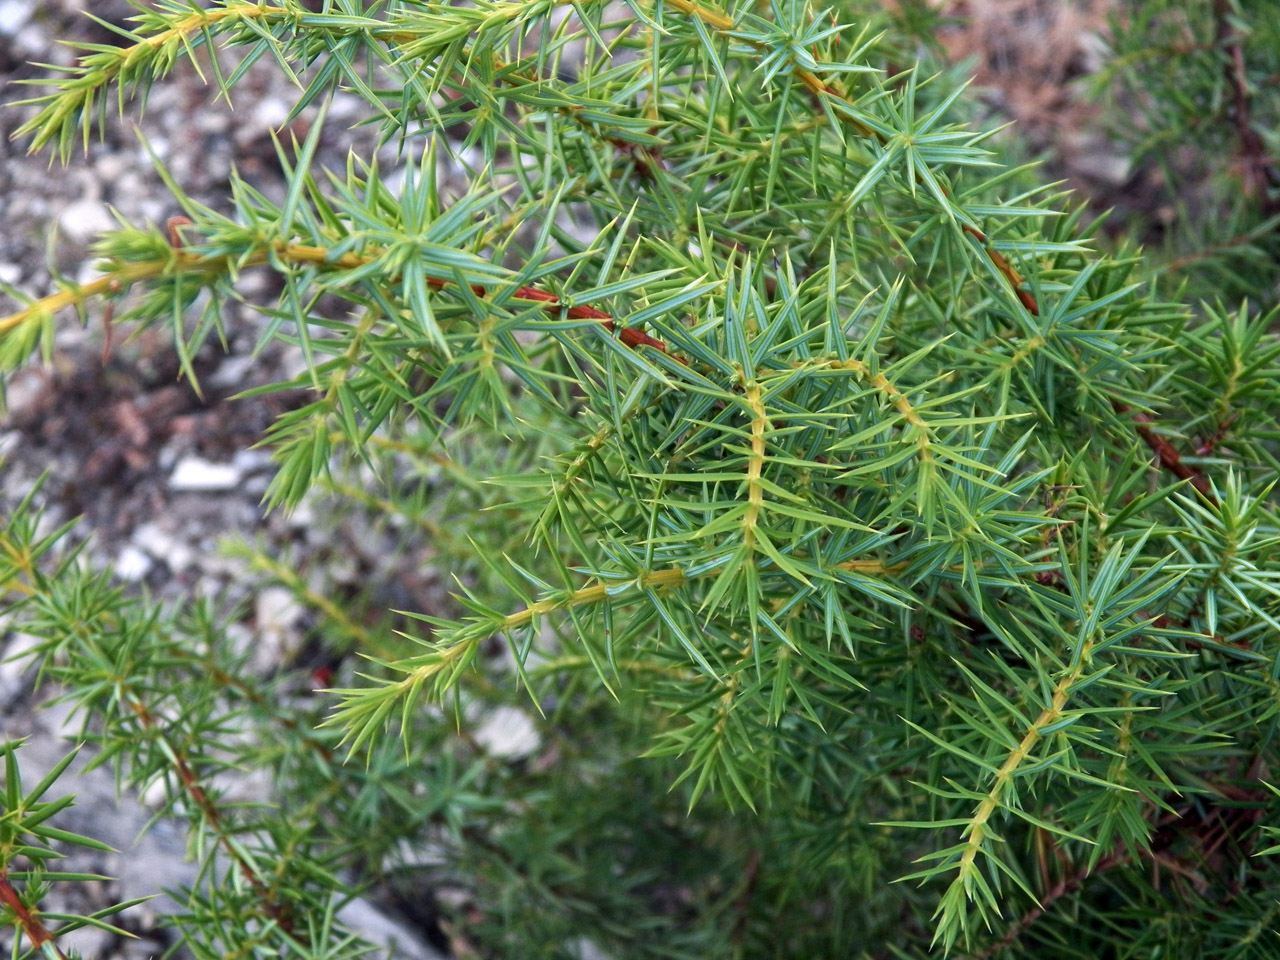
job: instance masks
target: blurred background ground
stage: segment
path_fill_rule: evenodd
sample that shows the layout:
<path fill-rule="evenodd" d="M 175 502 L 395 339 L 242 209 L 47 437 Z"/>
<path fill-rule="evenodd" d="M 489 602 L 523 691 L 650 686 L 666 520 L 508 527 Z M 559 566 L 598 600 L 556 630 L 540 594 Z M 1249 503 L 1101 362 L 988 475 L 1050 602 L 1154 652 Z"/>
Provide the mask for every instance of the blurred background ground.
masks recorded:
<path fill-rule="evenodd" d="M 305 648 L 311 618 L 287 590 L 256 585 L 245 560 L 220 551 L 219 541 L 231 533 L 255 540 L 272 556 L 287 552 L 304 573 L 322 556 L 341 555 L 315 588 L 340 600 L 375 586 L 387 595 L 411 597 L 414 609 L 429 609 L 442 588 L 357 515 L 330 516 L 312 511 L 266 516 L 259 504 L 272 470 L 266 454 L 252 447 L 277 415 L 307 399 L 302 390 L 233 401 L 244 389 L 289 378 L 301 369 L 301 357 L 278 345 L 253 356 L 263 318 L 245 307 L 227 317 L 228 349 L 207 349 L 195 360 L 203 393 L 178 378 L 177 362 L 163 330 L 106 345 L 100 315 L 92 311 L 83 327 L 67 319 L 47 364 L 23 372 L 12 380 L 0 424 L 0 509 L 9 510 L 45 477 L 39 496 L 50 529 L 78 515 L 90 563 L 113 566 L 123 579 L 162 598 L 217 594 L 242 607 L 245 636 L 283 662 Z M 134 128 L 140 123 L 150 148 L 197 201 L 222 210 L 231 168 L 270 197 L 283 193 L 271 134 L 306 134 L 305 119 L 282 131 L 295 91 L 270 62 L 260 62 L 240 87 L 233 112 L 188 64 L 153 89 L 145 115 L 132 103 L 64 167 L 25 152 L 27 144 L 10 136 L 31 110 L 19 106 L 0 110 L 0 277 L 12 292 L 39 297 L 53 290 L 59 276 L 80 283 L 95 275 L 89 252 L 95 237 L 116 221 L 160 224 L 178 213 Z M 920 20 L 940 54 L 972 71 L 983 125 L 1015 124 L 1001 137 L 1015 156 L 1044 158 L 1050 178 L 1062 179 L 1095 214 L 1114 207 L 1108 231 L 1153 241 L 1180 216 L 1158 163 L 1136 161 L 1088 90 L 1108 61 L 1110 18 L 1124 13 L 1119 0 L 914 0 L 901 14 Z M 125 0 L 0 0 L 0 87 L 9 101 L 38 91 L 14 85 L 43 74 L 33 63 L 69 64 L 73 53 L 58 41 L 112 43 L 112 33 L 83 14 L 120 24 L 136 11 Z M 30 758 L 49 763 L 57 756 L 63 713 L 32 709 L 43 700 L 24 664 L 11 659 L 0 667 L 0 720 L 5 738 L 33 737 Z M 143 855 L 107 857 L 85 867 L 120 878 L 102 899 L 130 897 L 189 878 L 181 836 L 162 828 L 151 832 Z M 351 145 L 366 157 L 376 151 L 371 135 L 347 131 L 359 118 L 359 100 L 338 98 L 320 143 L 318 163 L 339 170 Z M 115 809 L 109 777 L 80 797 L 83 821 L 111 825 L 109 841 L 126 850 L 148 813 L 137 806 Z M 103 936 L 81 944 L 86 956 L 144 956 L 164 948 L 163 934 L 142 919 L 137 944 Z M 430 955 L 411 930 L 395 929 L 409 957 Z M 6 636 L 4 655 L 21 653 L 23 637 Z"/>
<path fill-rule="evenodd" d="M 264 513 L 260 502 L 272 472 L 268 455 L 252 448 L 275 417 L 305 400 L 301 390 L 233 401 L 232 396 L 259 384 L 288 379 L 304 367 L 299 353 L 276 345 L 253 355 L 265 318 L 249 308 L 233 308 L 227 317 L 227 345 L 202 351 L 195 361 L 201 392 L 182 379 L 167 330 L 114 338 L 109 350 L 96 308 L 83 326 L 65 317 L 49 361 L 12 377 L 0 421 L 0 511 L 6 514 L 35 488 L 48 531 L 79 516 L 72 538 L 86 540 L 88 563 L 113 568 L 125 582 L 158 598 L 218 597 L 223 609 L 240 609 L 240 636 L 262 653 L 258 666 L 267 672 L 303 656 L 313 619 L 292 593 L 252 573 L 247 557 L 231 557 L 221 546 L 228 536 L 250 541 L 272 556 L 293 555 L 302 578 L 335 551 L 344 562 L 329 564 L 316 588 L 339 602 L 378 581 L 425 594 L 415 566 L 356 514 L 336 518 L 304 507 L 292 515 Z M 33 110 L 11 105 L 0 113 L 0 276 L 11 296 L 0 297 L 0 315 L 14 308 L 19 294 L 35 297 L 54 291 L 57 281 L 85 282 L 96 274 L 90 249 L 96 237 L 120 221 L 159 225 L 180 212 L 148 156 L 149 148 L 198 202 L 223 211 L 231 168 L 270 198 L 284 196 L 271 134 L 306 136 L 305 120 L 282 129 L 296 91 L 272 64 L 257 64 L 244 81 L 233 112 L 186 62 L 152 91 L 145 112 L 133 101 L 63 167 L 46 152 L 32 157 L 12 133 Z M 74 866 L 115 878 L 110 884 L 61 885 L 45 908 L 82 912 L 194 880 L 183 829 L 162 820 L 135 844 L 153 809 L 127 797 L 120 804 L 109 769 L 75 779 L 79 801 L 62 825 L 110 842 L 121 853 L 92 855 Z M 123 0 L 0 0 L 0 95 L 6 103 L 39 93 L 39 88 L 17 85 L 45 73 L 33 63 L 67 65 L 74 53 L 64 42 L 114 43 L 119 38 L 84 14 L 120 25 L 138 11 Z M 29 738 L 19 755 L 30 783 L 64 754 L 77 723 L 63 708 L 44 709 L 54 691 L 39 688 L 21 655 L 29 638 L 5 633 L 0 609 L 0 732 L 4 739 Z M 163 900 L 130 913 L 124 924 L 139 940 L 82 930 L 66 943 L 89 958 L 158 956 L 170 943 L 155 917 L 170 906 Z M 319 150 L 320 163 L 340 170 L 353 143 L 367 157 L 376 152 L 372 136 L 338 134 L 359 120 L 357 100 L 337 98 Z M 424 958 L 435 955 L 419 934 L 361 901 L 355 923 L 375 939 L 398 943 L 398 956 Z M 245 277 L 250 295 L 268 293 L 260 275 Z"/>

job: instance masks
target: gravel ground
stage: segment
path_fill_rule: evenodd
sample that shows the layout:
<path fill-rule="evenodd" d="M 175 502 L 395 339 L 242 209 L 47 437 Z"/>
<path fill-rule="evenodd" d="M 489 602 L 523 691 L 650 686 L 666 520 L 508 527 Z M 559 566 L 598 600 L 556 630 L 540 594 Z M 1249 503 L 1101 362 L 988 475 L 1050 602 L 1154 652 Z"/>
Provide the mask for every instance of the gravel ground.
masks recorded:
<path fill-rule="evenodd" d="M 280 587 L 253 588 L 245 562 L 229 557 L 218 546 L 229 533 L 253 540 L 272 556 L 289 551 L 301 564 L 334 546 L 356 555 L 345 577 L 392 581 L 399 573 L 387 565 L 396 552 L 353 517 L 327 523 L 313 514 L 265 515 L 259 503 L 272 472 L 267 454 L 250 449 L 277 415 L 305 399 L 299 392 L 232 400 L 243 389 L 288 378 L 300 369 L 301 356 L 279 346 L 250 358 L 263 321 L 249 309 L 233 309 L 226 318 L 230 348 L 204 350 L 196 360 L 203 396 L 181 379 L 168 335 L 157 331 L 114 343 L 105 358 L 100 312 L 91 307 L 87 327 L 64 321 L 50 364 L 21 371 L 7 387 L 7 411 L 0 418 L 0 511 L 7 512 L 45 475 L 39 498 L 49 528 L 81 516 L 73 538 L 88 540 L 88 563 L 107 566 L 157 598 L 174 600 L 197 593 L 244 605 L 246 634 L 279 660 L 303 647 L 309 615 Z M 223 211 L 231 167 L 269 196 L 284 196 L 270 133 L 279 131 L 296 93 L 272 64 L 258 63 L 239 88 L 234 112 L 185 64 L 153 89 L 144 115 L 135 102 L 107 123 L 105 134 L 63 167 L 45 154 L 28 158 L 25 143 L 10 136 L 32 109 L 9 106 L 0 114 L 0 282 L 35 297 L 55 290 L 56 276 L 83 283 L 96 274 L 87 254 L 95 238 L 121 218 L 131 224 L 161 223 L 179 211 L 149 159 L 135 128 L 195 200 Z M 162 820 L 138 839 L 153 811 L 133 797 L 118 798 L 109 770 L 67 778 L 79 800 L 59 825 L 99 838 L 123 853 L 78 856 L 59 865 L 113 877 L 110 883 L 62 885 L 44 902 L 47 910 L 82 912 L 194 880 L 182 828 Z M 39 91 L 13 84 L 43 75 L 31 62 L 67 64 L 73 53 L 56 41 L 114 42 L 112 34 L 83 15 L 86 7 L 103 20 L 120 24 L 137 11 L 121 0 L 0 0 L 0 94 L 7 103 Z M 25 783 L 33 782 L 68 750 L 65 710 L 46 708 L 54 691 L 36 688 L 25 661 L 0 664 L 0 737 L 29 739 L 20 752 Z M 170 945 L 155 917 L 174 905 L 162 898 L 117 919 L 137 940 L 85 929 L 61 942 L 88 958 L 156 956 Z M 343 919 L 375 942 L 396 943 L 396 956 L 424 960 L 438 956 L 418 932 L 372 903 L 359 900 Z M 361 115 L 359 100 L 338 98 L 319 149 L 319 162 L 341 170 L 349 145 L 373 153 L 372 135 L 344 131 Z M 20 652 L 24 638 L 5 634 L 0 610 L 0 660 Z M 14 306 L 14 299 L 0 296 L 0 316 Z M 390 154 L 381 157 L 385 171 L 396 166 Z"/>

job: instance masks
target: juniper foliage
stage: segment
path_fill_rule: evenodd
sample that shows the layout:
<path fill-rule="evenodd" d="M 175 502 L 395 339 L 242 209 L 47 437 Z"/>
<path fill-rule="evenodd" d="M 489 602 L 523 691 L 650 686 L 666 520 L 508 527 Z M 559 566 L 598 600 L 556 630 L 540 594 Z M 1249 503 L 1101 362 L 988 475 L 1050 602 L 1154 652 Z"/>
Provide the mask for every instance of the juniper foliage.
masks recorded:
<path fill-rule="evenodd" d="M 952 73 L 912 69 L 908 30 L 857 2 L 826 12 L 802 4 L 430 2 L 158 2 L 143 7 L 118 47 L 94 47 L 36 98 L 22 135 L 67 161 L 115 100 L 132 103 L 183 58 L 196 58 L 230 101 L 248 64 L 271 58 L 300 84 L 293 116 L 316 111 L 306 140 L 280 147 L 290 186 L 280 203 L 234 178 L 231 216 L 196 205 L 170 180 L 185 217 L 105 235 L 96 249 L 102 279 L 62 289 L 0 320 L 0 359 L 11 370 L 52 345 L 59 311 L 112 309 L 118 326 L 168 326 L 188 377 L 247 271 L 269 270 L 281 288 L 264 335 L 302 347 L 311 402 L 280 417 L 266 438 L 279 466 L 267 502 L 284 510 L 326 490 L 429 536 L 460 584 L 455 611 L 419 611 L 407 639 L 364 625 L 298 579 L 286 558 L 246 555 L 327 617 L 329 641 L 364 658 L 318 708 L 291 677 L 255 678 L 211 605 L 173 612 L 124 594 L 40 528 L 35 494 L 6 523 L 0 560 L 9 626 L 42 639 L 34 655 L 82 711 L 85 738 L 134 786 L 162 783 L 206 871 L 175 922 L 193 955 L 353 957 L 368 948 L 343 933 L 335 911 L 360 885 L 393 875 L 410 899 L 435 885 L 467 886 L 468 909 L 438 905 L 455 947 L 486 956 L 574 956 L 587 939 L 613 956 L 1274 956 L 1276 907 L 1274 746 L 1280 693 L 1280 542 L 1275 493 L 1280 354 L 1271 314 L 1163 300 L 1135 255 L 1098 253 L 1075 212 L 1028 170 L 1002 168 L 986 133 L 962 125 L 966 89 Z M 47 806 L 23 800 L 10 764 L 0 858 L 3 915 L 35 949 L 56 957 L 59 922 L 38 911 L 47 883 L 77 880 L 44 872 Z M 361 156 L 334 172 L 313 163 L 328 99 L 339 89 L 366 99 L 369 119 L 405 159 L 398 186 Z M 554 764 L 494 764 L 465 733 L 471 704 L 533 701 Z M 275 806 L 243 810 L 219 803 L 218 772 L 268 768 L 281 784 Z M 443 154 L 482 157 L 463 196 L 442 196 L 435 176 Z M 401 859 L 430 839 L 444 864 Z M 383 479 L 373 492 L 351 481 L 353 463 Z M 493 640 L 509 646 L 514 674 L 495 666 Z M 225 70 L 211 48 L 241 56 Z"/>
<path fill-rule="evenodd" d="M 1135 165 L 1159 185 L 1159 217 L 1139 217 L 1129 229 L 1152 243 L 1158 273 L 1177 283 L 1188 283 L 1195 296 L 1245 298 L 1273 306 L 1280 298 L 1275 269 L 1280 255 L 1280 143 L 1276 133 L 1280 121 L 1280 7 L 1272 0 L 1199 0 L 1191 5 L 1148 0 L 1118 12 L 1110 32 L 1112 51 L 1106 67 L 1093 80 L 1093 92 L 1106 111 L 1113 134 L 1130 147 Z"/>

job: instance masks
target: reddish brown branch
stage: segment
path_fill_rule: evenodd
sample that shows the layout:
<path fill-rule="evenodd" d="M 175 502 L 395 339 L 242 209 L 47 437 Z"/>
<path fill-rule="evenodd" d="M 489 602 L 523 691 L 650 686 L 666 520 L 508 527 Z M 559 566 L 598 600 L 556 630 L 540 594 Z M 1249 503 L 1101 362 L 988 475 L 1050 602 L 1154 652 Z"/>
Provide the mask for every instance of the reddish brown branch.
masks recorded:
<path fill-rule="evenodd" d="M 1280 171 L 1268 154 L 1266 145 L 1252 123 L 1251 104 L 1243 50 L 1238 33 L 1230 21 L 1229 0 L 1214 0 L 1215 44 L 1225 53 L 1224 75 L 1232 93 L 1232 115 L 1240 147 L 1241 177 L 1246 198 L 1257 201 L 1265 215 L 1280 213 L 1280 195 L 1272 196 L 1272 184 L 1280 184 Z"/>
<path fill-rule="evenodd" d="M 666 353 L 667 349 L 664 343 L 634 328 L 618 328 L 613 318 L 608 314 L 588 306 L 575 306 L 566 309 L 566 316 L 570 319 L 588 319 L 600 321 L 601 325 L 610 332 L 618 331 L 621 342 L 629 347 L 649 346 Z M 546 303 L 548 312 L 553 312 L 560 308 L 561 302 L 557 295 L 531 287 L 521 287 L 514 293 L 517 299 L 537 301 Z M 428 281 L 434 287 L 441 288 L 447 285 L 446 281 L 432 279 Z M 473 287 L 473 291 L 479 296 L 483 296 L 485 292 L 482 288 Z"/>
<path fill-rule="evenodd" d="M 604 140 L 612 146 L 618 154 L 630 158 L 635 166 L 636 172 L 642 179 L 652 181 L 656 179 L 658 170 L 666 171 L 667 167 L 662 155 L 662 144 L 648 146 L 634 143 L 615 136 L 605 136 Z M 586 123 L 576 116 L 580 123 Z"/>
<path fill-rule="evenodd" d="M 1024 288 L 1025 279 L 1000 252 L 993 247 L 983 232 L 966 224 L 962 226 L 963 231 L 976 239 L 983 247 L 985 253 L 995 267 L 1004 277 L 1020 302 L 1033 316 L 1039 316 L 1040 312 L 1037 300 L 1033 294 Z"/>
<path fill-rule="evenodd" d="M 295 923 L 286 905 L 281 904 L 275 892 L 266 886 L 227 832 L 221 812 L 200 782 L 189 761 L 175 744 L 170 744 L 169 754 L 182 789 L 207 822 L 225 853 L 238 868 L 250 887 L 259 898 L 263 913 L 276 922 L 284 933 L 295 935 Z M 139 723 L 151 734 L 161 733 L 160 723 L 146 705 L 134 700 L 128 703 Z"/>
<path fill-rule="evenodd" d="M 6 870 L 0 868 L 0 904 L 12 912 L 18 924 L 30 942 L 35 953 L 43 955 L 45 946 L 49 945 L 56 956 L 65 960 L 65 954 L 57 947 L 54 936 L 39 919 L 23 902 L 18 892 L 9 881 Z"/>
<path fill-rule="evenodd" d="M 661 341 L 633 328 L 619 327 L 611 315 L 589 306 L 579 305 L 566 308 L 565 315 L 570 319 L 594 320 L 610 332 L 617 332 L 620 340 L 623 344 L 634 349 L 645 345 L 667 353 L 667 346 Z M 523 285 L 515 291 L 514 298 L 543 303 L 548 313 L 556 313 L 563 308 L 560 297 L 550 292 Z M 290 255 L 299 262 L 327 262 L 328 253 L 324 248 L 287 244 L 276 249 L 276 253 L 288 259 Z M 166 225 L 170 242 L 180 253 L 180 257 L 189 257 L 194 263 L 199 263 L 199 254 L 187 254 L 179 229 L 190 225 L 191 221 L 184 217 L 169 218 Z M 356 266 L 366 263 L 367 259 L 358 254 L 349 254 L 337 261 L 339 266 Z M 425 282 L 433 289 L 444 289 L 453 285 L 453 281 L 428 277 Z M 486 297 L 489 293 L 483 286 L 472 285 L 471 290 L 478 297 Z"/>
<path fill-rule="evenodd" d="M 972 955 L 968 960 L 985 960 L 1008 947 L 1053 906 L 1057 901 L 1079 889 L 1089 877 L 1129 862 L 1131 858 L 1127 852 L 1116 851 L 1100 860 L 1091 870 L 1082 867 L 1064 877 L 1040 896 L 1039 903 L 1027 911 L 1013 923 L 1002 938 L 980 953 Z"/>
<path fill-rule="evenodd" d="M 1154 421 L 1149 414 L 1138 412 L 1133 417 L 1136 432 L 1152 451 L 1163 469 L 1167 470 L 1179 478 L 1188 481 L 1210 504 L 1216 504 L 1216 498 L 1206 477 L 1200 471 L 1186 463 L 1181 454 L 1171 442 L 1154 431 L 1150 426 Z M 1117 413 L 1123 415 L 1130 412 L 1131 408 L 1117 401 L 1113 401 L 1113 407 Z"/>

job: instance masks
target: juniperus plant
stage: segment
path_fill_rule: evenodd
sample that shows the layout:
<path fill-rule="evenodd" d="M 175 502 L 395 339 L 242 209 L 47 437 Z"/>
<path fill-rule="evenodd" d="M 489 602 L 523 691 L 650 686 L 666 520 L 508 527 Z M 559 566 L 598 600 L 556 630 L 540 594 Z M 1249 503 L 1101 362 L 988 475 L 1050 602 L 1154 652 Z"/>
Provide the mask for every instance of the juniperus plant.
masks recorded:
<path fill-rule="evenodd" d="M 457 610 L 418 611 L 402 639 L 358 623 L 263 554 L 254 561 L 328 616 L 331 643 L 364 656 L 327 694 L 302 697 L 298 677 L 254 678 L 213 607 L 157 611 L 60 552 L 58 535 L 38 537 L 34 499 L 8 520 L 0 561 L 13 626 L 43 639 L 35 655 L 82 709 L 86 734 L 133 784 L 163 783 L 207 869 L 177 924 L 195 955 L 357 955 L 333 916 L 345 892 L 384 875 L 406 844 L 438 843 L 445 861 L 406 874 L 419 898 L 428 882 L 470 886 L 472 908 L 444 918 L 456 947 L 485 956 L 573 956 L 587 939 L 612 956 L 1274 956 L 1279 873 L 1274 860 L 1280 534 L 1275 499 L 1280 342 L 1247 306 L 1187 308 L 1157 297 L 1137 258 L 1096 252 L 1073 214 L 1026 169 L 1004 169 L 962 117 L 964 84 L 910 68 L 905 34 L 875 9 L 668 1 L 627 5 L 479 2 L 178 3 L 143 8 L 119 48 L 93 48 L 43 95 L 21 133 L 68 161 L 116 96 L 128 104 L 180 59 L 213 47 L 241 52 L 240 67 L 204 70 L 232 101 L 245 64 L 268 56 L 300 79 L 295 112 L 317 110 L 308 137 L 279 151 L 290 185 L 280 204 L 234 179 L 231 217 L 195 205 L 171 182 L 185 216 L 104 236 L 97 250 L 102 279 L 64 288 L 0 320 L 4 363 L 12 369 L 53 342 L 56 313 L 106 311 L 116 329 L 168 324 L 188 375 L 247 270 L 270 270 L 280 281 L 264 336 L 302 345 L 313 401 L 281 417 L 265 439 L 279 464 L 267 503 L 284 510 L 326 490 L 438 536 L 440 557 L 458 576 Z M 359 156 L 338 172 L 313 167 L 328 97 L 353 91 L 405 160 L 398 187 Z M 556 762 L 520 768 L 490 763 L 465 733 L 471 704 L 534 704 Z M 5 841 L 0 888 L 8 920 L 48 955 L 38 866 L 12 873 L 33 848 Z M 270 768 L 282 784 L 276 806 L 244 811 L 219 804 L 218 771 Z M 442 197 L 435 169 L 461 143 L 483 157 L 462 197 Z M 4 809 L 15 830 L 40 818 L 10 786 Z M 507 644 L 514 672 L 502 670 L 492 640 Z"/>
<path fill-rule="evenodd" d="M 1137 216 L 1131 230 L 1154 243 L 1161 273 L 1180 284 L 1190 280 L 1197 297 L 1245 297 L 1271 305 L 1280 300 L 1275 268 L 1280 255 L 1280 95 L 1280 7 L 1274 1 L 1202 0 L 1188 4 L 1148 0 L 1116 10 L 1110 33 L 1112 56 L 1092 83 L 1111 129 L 1131 150 L 1134 164 L 1157 173 L 1161 187 L 1157 195 L 1164 217 Z"/>

